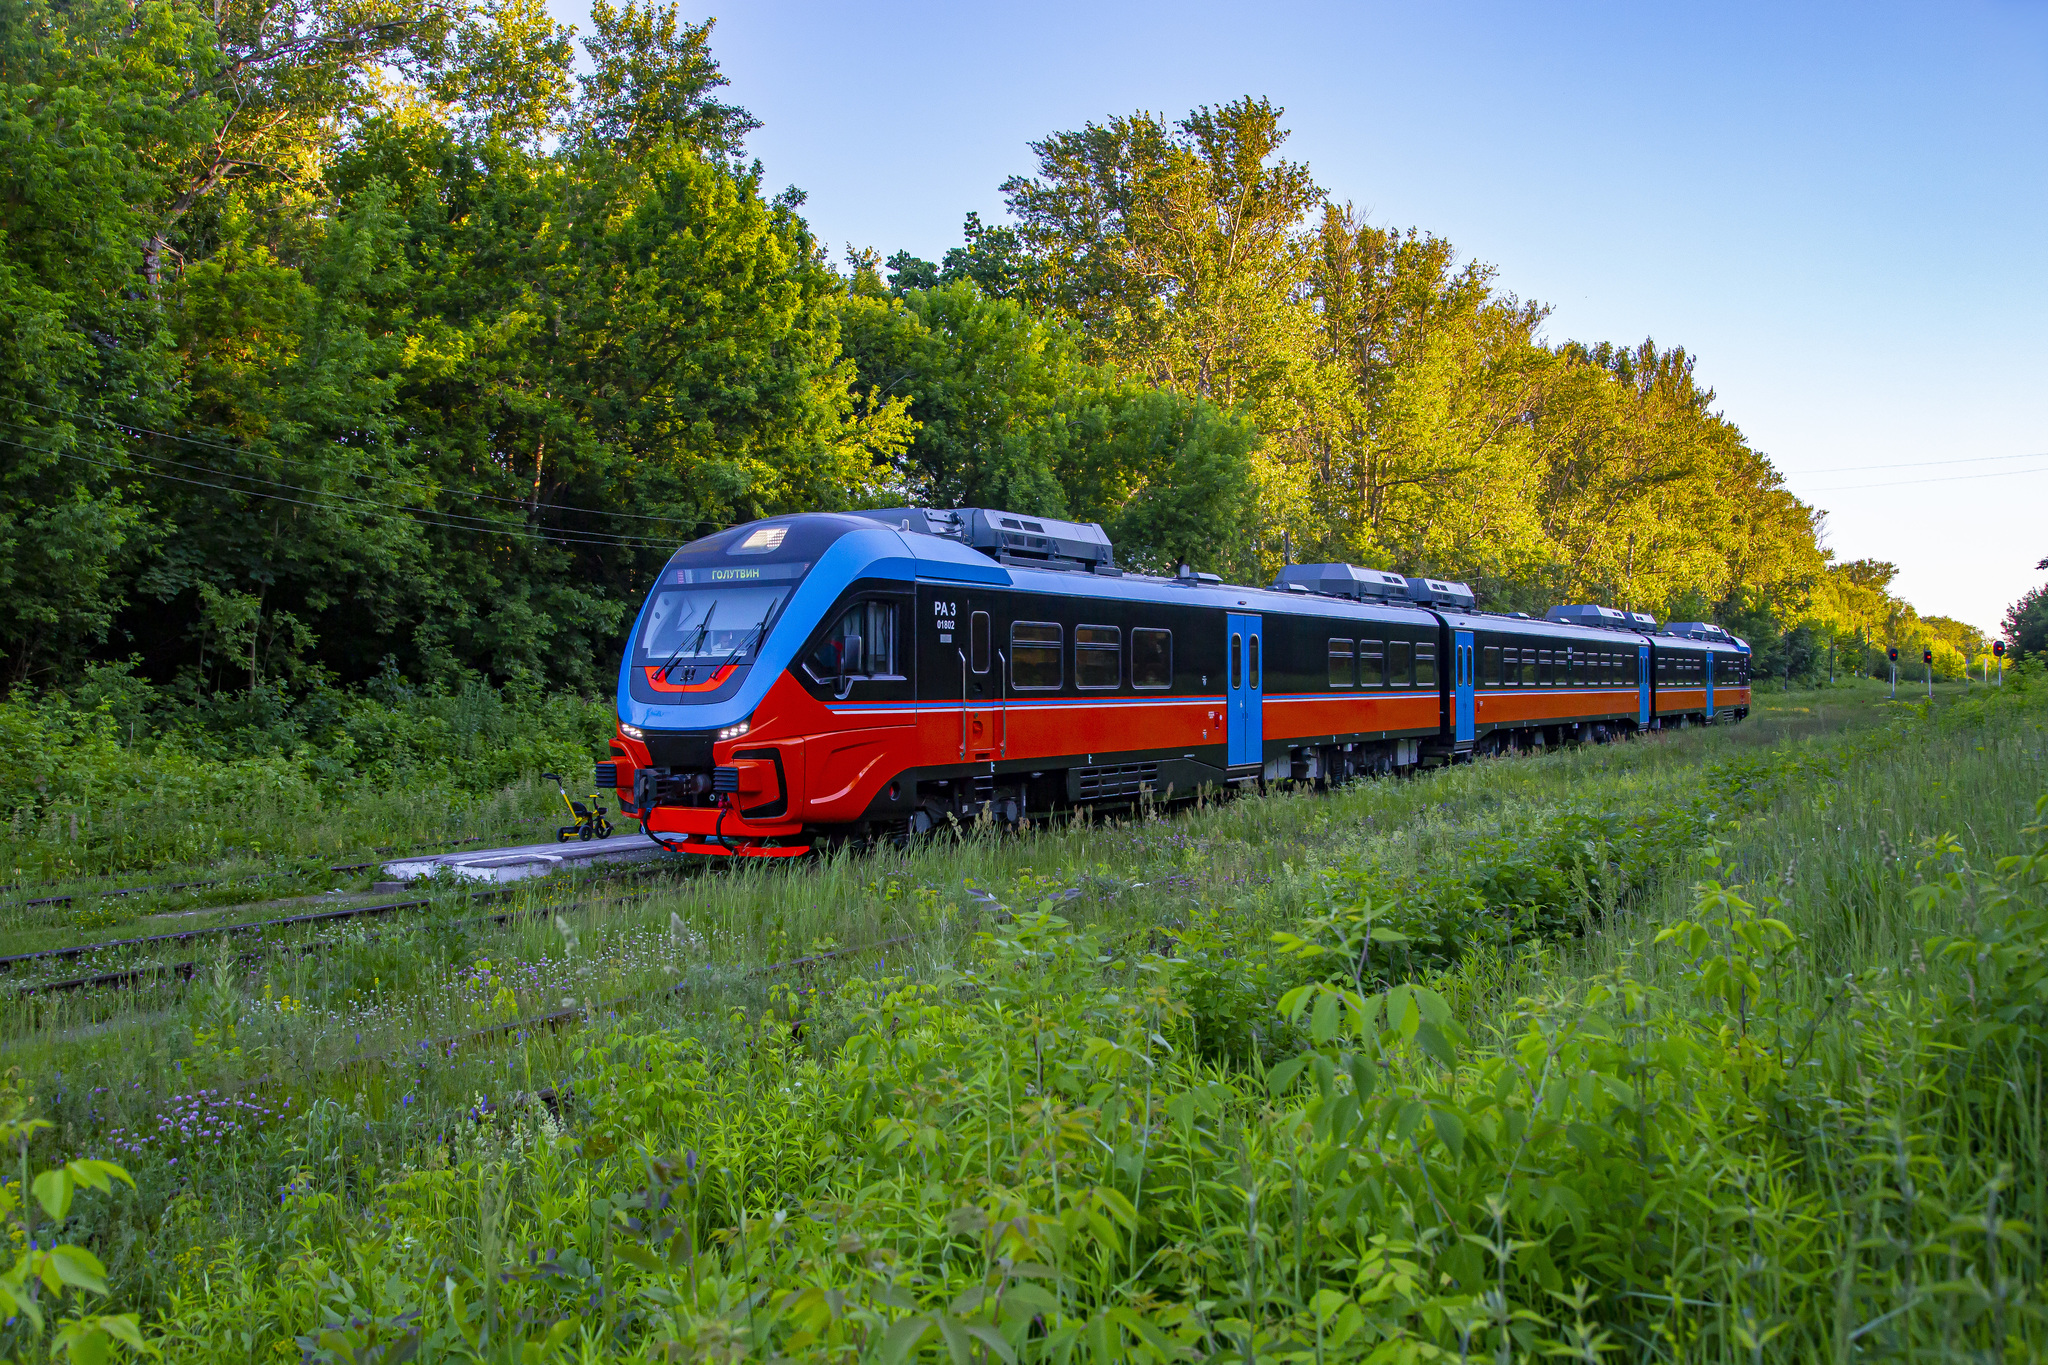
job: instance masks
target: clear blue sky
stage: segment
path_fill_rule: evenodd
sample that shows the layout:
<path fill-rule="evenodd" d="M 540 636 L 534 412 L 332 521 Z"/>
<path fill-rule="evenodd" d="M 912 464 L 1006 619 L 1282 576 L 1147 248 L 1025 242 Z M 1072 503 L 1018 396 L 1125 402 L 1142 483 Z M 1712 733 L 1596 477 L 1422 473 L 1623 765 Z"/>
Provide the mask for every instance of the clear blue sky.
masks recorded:
<path fill-rule="evenodd" d="M 2041 3 L 1661 6 L 1637 4 L 817 4 L 757 0 L 720 7 L 713 51 L 734 83 L 727 93 L 765 123 L 749 142 L 774 188 L 794 183 L 810 195 L 804 212 L 837 256 L 846 243 L 934 258 L 956 243 L 966 210 L 1001 220 L 1000 180 L 1032 167 L 1027 141 L 1135 108 L 1175 115 L 1251 93 L 1285 106 L 1291 154 L 1376 223 L 1427 228 L 1498 268 L 1501 287 L 1552 305 L 1549 338 L 1686 345 L 1726 413 L 1828 517 L 1828 543 L 1841 558 L 1879 556 L 1901 566 L 1897 589 L 1921 610 L 1992 627 L 2048 554 L 2048 6 Z M 585 0 L 554 0 L 557 16 L 587 28 Z"/>

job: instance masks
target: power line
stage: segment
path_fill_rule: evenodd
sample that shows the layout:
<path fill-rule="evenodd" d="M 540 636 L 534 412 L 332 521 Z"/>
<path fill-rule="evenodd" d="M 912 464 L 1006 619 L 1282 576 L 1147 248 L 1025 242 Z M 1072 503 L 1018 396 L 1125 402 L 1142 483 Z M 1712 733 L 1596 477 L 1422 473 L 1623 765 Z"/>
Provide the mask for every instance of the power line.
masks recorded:
<path fill-rule="evenodd" d="M 432 508 L 389 503 L 325 489 L 310 488 L 249 474 L 176 460 L 146 452 L 127 452 L 110 449 L 102 443 L 87 443 L 91 448 L 117 454 L 129 454 L 141 459 L 225 478 L 237 479 L 349 503 L 444 519 L 451 523 L 466 523 L 482 529 L 500 530 L 505 524 L 486 517 L 479 517 Z M 564 530 L 549 533 L 587 543 L 618 543 L 665 549 L 670 542 L 656 542 L 592 531 Z M 260 497 L 255 490 L 216 485 L 202 485 Z M 149 469 L 137 472 L 156 473 Z"/>
<path fill-rule="evenodd" d="M 625 544 L 664 549 L 669 547 L 667 542 L 632 541 L 617 537 L 595 537 L 574 532 L 544 532 L 517 528 L 479 518 L 458 518 L 457 514 L 350 499 L 366 505 L 366 515 L 390 518 L 402 516 L 417 517 L 438 529 L 501 535 L 546 542 L 611 546 Z M 0 437 L 0 444 L 30 450 L 120 473 L 143 474 L 164 480 L 249 497 L 324 510 L 338 510 L 332 504 L 186 478 L 160 470 L 116 464 L 58 450 Z M 319 490 L 299 489 L 295 490 L 333 498 L 341 495 L 319 494 Z"/>
<path fill-rule="evenodd" d="M 326 470 L 332 466 L 279 454 L 254 451 L 246 447 L 192 437 L 16 399 L 19 405 L 99 427 L 112 427 L 125 433 L 157 436 L 186 445 L 222 451 L 259 459 L 271 459 L 301 467 Z M 463 490 L 463 496 L 524 507 L 566 511 L 592 516 L 660 522 L 693 528 L 705 524 L 702 520 L 585 508 L 526 500 Z M 44 430 L 19 423 L 7 423 L 20 429 L 37 431 Z M 731 529 L 725 525 L 719 525 L 714 530 Z"/>
<path fill-rule="evenodd" d="M 1891 464 L 1829 467 L 1801 472 L 1807 474 L 1929 467 L 1947 467 L 1964 464 L 2011 460 L 2048 458 L 2048 451 L 2035 453 L 1964 458 L 1952 460 L 1928 461 L 1915 461 Z"/>
<path fill-rule="evenodd" d="M 2036 469 L 2014 470 L 1968 475 L 1945 476 L 1871 484 L 1839 486 L 1805 490 L 1809 493 L 1816 493 L 1909 486 L 1929 483 L 1974 480 L 2048 473 L 2048 466 Z"/>

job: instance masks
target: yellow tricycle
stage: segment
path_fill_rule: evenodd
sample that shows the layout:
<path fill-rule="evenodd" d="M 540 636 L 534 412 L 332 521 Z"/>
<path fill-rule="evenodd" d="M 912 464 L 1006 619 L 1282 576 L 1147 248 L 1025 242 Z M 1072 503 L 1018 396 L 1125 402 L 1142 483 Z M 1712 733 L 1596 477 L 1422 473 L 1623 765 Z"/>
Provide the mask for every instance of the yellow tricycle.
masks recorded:
<path fill-rule="evenodd" d="M 575 823 L 557 829 L 558 843 L 574 839 L 584 840 L 608 838 L 613 832 L 613 825 L 607 820 L 605 808 L 598 804 L 598 793 L 591 793 L 588 805 L 569 796 L 559 775 L 545 771 L 541 776 L 556 783 L 559 794 Z"/>

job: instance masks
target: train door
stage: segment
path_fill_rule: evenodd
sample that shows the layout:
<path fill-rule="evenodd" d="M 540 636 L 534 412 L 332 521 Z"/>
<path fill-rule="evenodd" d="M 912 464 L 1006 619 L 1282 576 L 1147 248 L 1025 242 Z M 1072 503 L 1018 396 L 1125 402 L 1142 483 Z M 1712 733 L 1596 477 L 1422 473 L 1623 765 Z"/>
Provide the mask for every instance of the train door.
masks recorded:
<path fill-rule="evenodd" d="M 1263 674 L 1262 617 L 1250 614 L 1227 613 L 1226 673 L 1227 761 L 1232 768 L 1263 762 Z"/>
<path fill-rule="evenodd" d="M 1710 722 L 1715 718 L 1714 689 L 1714 669 L 1715 655 L 1710 651 L 1705 654 L 1703 662 L 1703 675 L 1705 694 L 1705 719 Z"/>
<path fill-rule="evenodd" d="M 1647 645 L 1638 645 L 1638 688 L 1639 694 L 1638 725 L 1645 728 L 1650 724 L 1652 705 L 1650 649 Z"/>
<path fill-rule="evenodd" d="M 966 629 L 961 633 L 956 650 L 962 685 L 962 705 L 959 756 L 964 761 L 979 762 L 993 760 L 997 736 L 999 699 L 1006 682 L 992 624 L 992 602 L 984 598 L 970 598 L 965 603 Z"/>
<path fill-rule="evenodd" d="M 1466 630 L 1455 630 L 1453 634 L 1452 664 L 1454 740 L 1459 743 L 1471 742 L 1475 736 L 1474 671 L 1474 653 L 1473 632 Z"/>

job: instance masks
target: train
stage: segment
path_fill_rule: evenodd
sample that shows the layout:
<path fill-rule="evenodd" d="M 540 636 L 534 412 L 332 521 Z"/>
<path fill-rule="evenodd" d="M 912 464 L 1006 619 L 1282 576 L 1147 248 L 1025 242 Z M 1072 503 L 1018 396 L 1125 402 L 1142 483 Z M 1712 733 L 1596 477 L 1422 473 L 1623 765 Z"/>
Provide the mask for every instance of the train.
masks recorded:
<path fill-rule="evenodd" d="M 685 543 L 665 564 L 637 617 L 619 668 L 616 731 L 595 781 L 617 793 L 620 811 L 670 850 L 717 857 L 789 858 L 844 841 L 902 837 L 985 819 L 1012 826 L 1061 810 L 1118 808 L 1267 783 L 1328 784 L 1577 741 L 1598 742 L 1668 727 L 1739 722 L 1750 710 L 1750 646 L 1712 622 L 1671 623 L 1595 604 L 1554 607 L 1542 617 L 1480 610 L 1468 585 L 1345 564 L 1288 564 L 1268 588 L 1237 585 L 1184 566 L 1170 577 L 1123 571 L 1101 526 L 989 509 L 891 509 L 775 516 Z"/>

